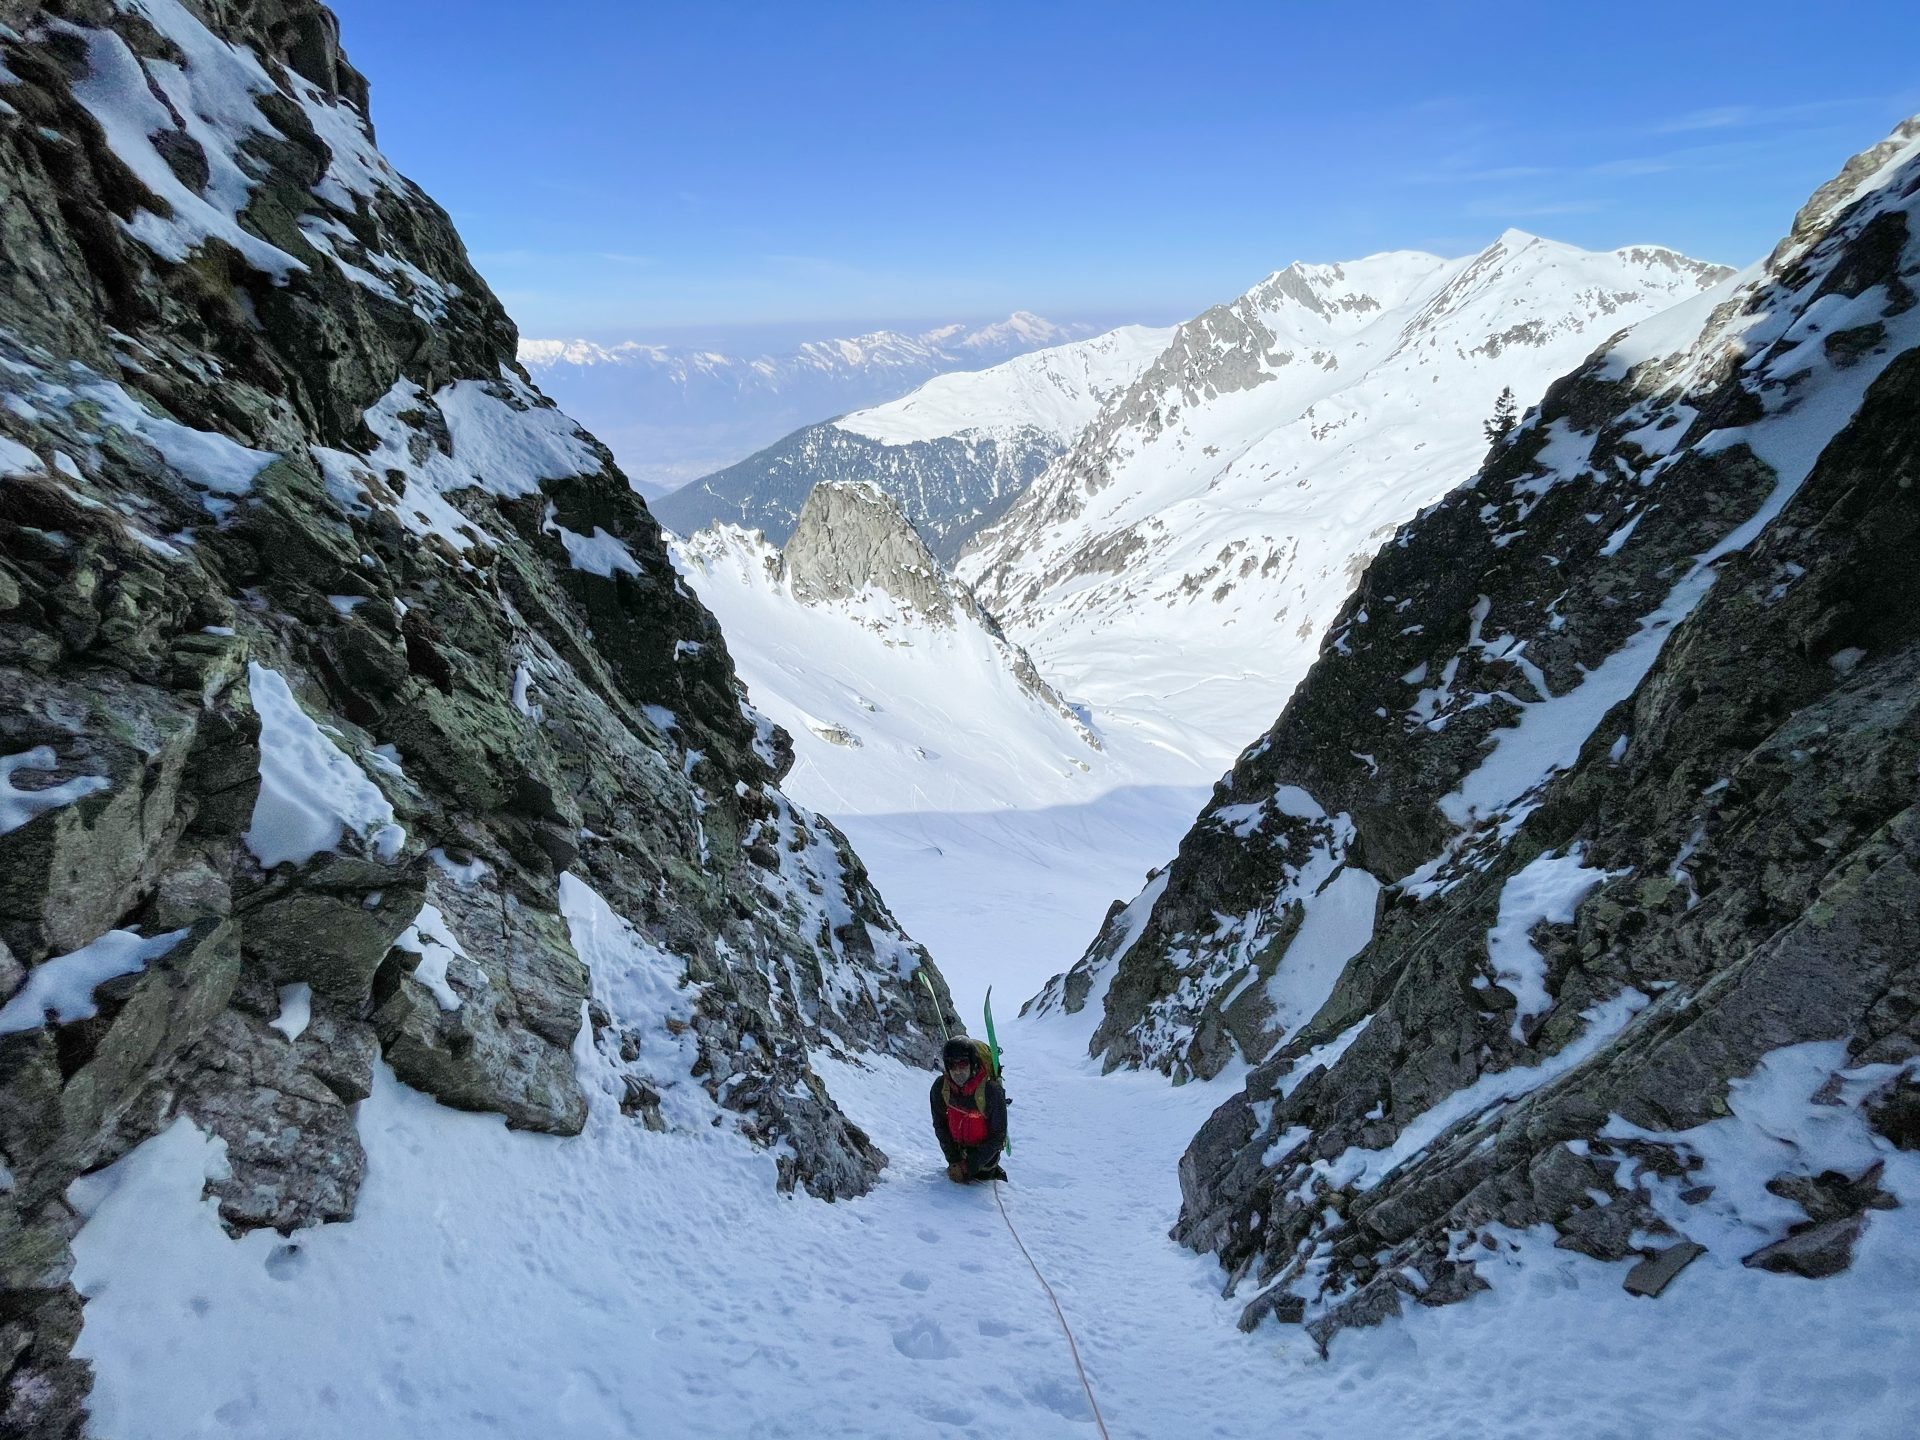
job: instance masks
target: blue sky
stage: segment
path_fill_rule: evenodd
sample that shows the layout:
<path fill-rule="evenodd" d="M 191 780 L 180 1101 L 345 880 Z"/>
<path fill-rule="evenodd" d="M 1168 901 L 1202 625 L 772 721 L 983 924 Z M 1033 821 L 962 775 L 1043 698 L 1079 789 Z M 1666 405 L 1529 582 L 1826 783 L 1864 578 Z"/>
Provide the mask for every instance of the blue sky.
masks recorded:
<path fill-rule="evenodd" d="M 1172 321 L 1233 295 L 1290 259 L 1335 260 L 1398 247 L 1468 254 L 1511 225 L 1593 248 L 1651 241 L 1738 265 L 1766 251 L 1813 188 L 1920 105 L 1920 4 L 1617 4 L 1092 4 L 616 3 L 612 0 L 335 0 L 348 53 L 372 82 L 374 119 L 385 152 L 452 212 L 480 268 L 528 335 L 725 341 L 1032 310 L 1060 319 Z"/>

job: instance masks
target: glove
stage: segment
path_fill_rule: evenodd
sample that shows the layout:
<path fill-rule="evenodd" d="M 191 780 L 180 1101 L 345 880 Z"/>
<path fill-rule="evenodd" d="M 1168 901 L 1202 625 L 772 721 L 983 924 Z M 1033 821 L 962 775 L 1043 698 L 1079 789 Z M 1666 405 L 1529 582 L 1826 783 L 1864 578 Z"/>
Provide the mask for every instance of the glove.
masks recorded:
<path fill-rule="evenodd" d="M 965 1182 L 966 1174 L 964 1162 L 956 1161 L 949 1164 L 947 1168 L 948 1179 L 957 1183 Z"/>

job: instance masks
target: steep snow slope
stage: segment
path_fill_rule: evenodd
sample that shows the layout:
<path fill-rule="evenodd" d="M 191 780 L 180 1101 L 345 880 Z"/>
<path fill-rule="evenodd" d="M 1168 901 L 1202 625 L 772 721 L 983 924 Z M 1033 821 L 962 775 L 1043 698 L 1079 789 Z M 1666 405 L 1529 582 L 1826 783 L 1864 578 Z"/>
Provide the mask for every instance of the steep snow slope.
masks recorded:
<path fill-rule="evenodd" d="M 1001 518 L 975 537 L 958 570 L 1072 696 L 1097 710 L 1149 710 L 1186 725 L 1221 764 L 1270 721 L 1311 660 L 1320 634 L 1383 537 L 1472 472 L 1487 445 L 1481 427 L 1504 386 L 1526 404 L 1608 334 L 1698 292 L 1726 271 L 1654 247 L 1595 254 L 1510 230 L 1480 255 L 1458 260 L 1398 252 L 1343 265 L 1295 265 L 1181 327 L 1166 351 Z"/>
<path fill-rule="evenodd" d="M 684 487 L 655 505 L 661 521 L 685 535 L 719 521 L 763 530 L 776 543 L 784 542 L 812 486 L 827 480 L 871 480 L 896 498 L 937 555 L 949 562 L 983 519 L 1003 508 L 1091 421 L 1105 402 L 1129 385 L 1162 350 L 1172 331 L 1125 327 L 1091 339 L 1055 346 L 983 370 L 939 375 L 902 399 L 801 430 L 739 464 Z"/>
<path fill-rule="evenodd" d="M 608 444 L 626 473 L 646 487 L 671 488 L 732 463 L 802 426 L 897 397 L 938 373 L 978 369 L 1088 333 L 1085 326 L 1059 325 L 1023 311 L 981 327 L 948 324 L 915 335 L 885 330 L 850 337 L 807 342 L 788 352 L 752 355 L 630 341 L 608 344 L 562 339 L 522 339 L 519 360 L 543 388 Z"/>

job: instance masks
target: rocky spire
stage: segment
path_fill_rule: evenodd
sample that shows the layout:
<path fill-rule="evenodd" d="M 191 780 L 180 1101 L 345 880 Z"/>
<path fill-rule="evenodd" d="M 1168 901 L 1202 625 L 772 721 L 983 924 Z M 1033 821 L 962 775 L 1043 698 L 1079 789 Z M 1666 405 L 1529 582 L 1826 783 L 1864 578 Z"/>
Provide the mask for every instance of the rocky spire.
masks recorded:
<path fill-rule="evenodd" d="M 860 481 L 834 481 L 815 484 L 802 508 L 793 533 L 782 549 L 781 572 L 799 598 L 811 603 L 852 599 L 871 586 L 889 595 L 932 624 L 950 626 L 972 600 L 932 554 L 895 499 L 875 485 Z"/>

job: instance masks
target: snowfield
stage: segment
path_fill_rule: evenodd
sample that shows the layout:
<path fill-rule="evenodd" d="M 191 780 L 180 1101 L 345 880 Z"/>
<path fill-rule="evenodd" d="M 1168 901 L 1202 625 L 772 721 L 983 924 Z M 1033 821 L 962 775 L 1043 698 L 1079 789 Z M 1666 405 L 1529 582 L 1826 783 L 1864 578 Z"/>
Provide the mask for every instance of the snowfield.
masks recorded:
<path fill-rule="evenodd" d="M 510 1132 L 498 1118 L 453 1112 L 400 1085 L 382 1065 L 358 1119 L 369 1168 L 355 1221 L 281 1237 L 267 1230 L 230 1240 L 199 1188 L 221 1150 L 185 1121 L 74 1190 L 88 1221 L 76 1244 L 98 1431 L 128 1440 L 558 1437 L 1081 1437 L 1096 1433 L 1056 1319 L 986 1191 L 948 1183 L 926 1121 L 927 1074 L 815 1057 L 838 1100 L 893 1158 L 883 1184 L 867 1199 L 830 1205 L 775 1194 L 773 1161 L 732 1133 L 697 1125 L 661 1136 L 623 1118 L 582 1046 L 593 1117 L 573 1140 Z M 1171 1088 L 1153 1074 L 1098 1075 L 1084 1055 L 1091 1010 L 1066 1023 L 1003 1020 L 1014 1143 L 1005 1206 L 1068 1316 L 1111 1435 L 1141 1439 L 1283 1433 L 1311 1440 L 1399 1434 L 1483 1440 L 1674 1435 L 1696 1440 L 1812 1435 L 1879 1440 L 1917 1433 L 1920 1395 L 1881 1361 L 1912 1350 L 1920 1249 L 1895 1214 L 1870 1220 L 1852 1271 L 1821 1282 L 1753 1275 L 1717 1253 L 1701 1259 L 1658 1301 L 1633 1298 L 1619 1284 L 1626 1269 L 1553 1249 L 1548 1236 L 1513 1234 L 1481 1265 L 1496 1288 L 1465 1303 L 1340 1335 L 1326 1361 L 1297 1326 L 1238 1333 L 1216 1264 L 1165 1238 L 1179 1199 L 1174 1167 L 1192 1132 L 1241 1077 Z M 1017 921 L 986 913 L 969 949 L 944 957 L 957 973 L 1025 940 Z M 1728 1166 L 1763 1143 L 1771 1089 L 1715 1148 Z M 1891 1153 L 1884 1184 L 1920 1205 L 1920 1157 Z"/>

